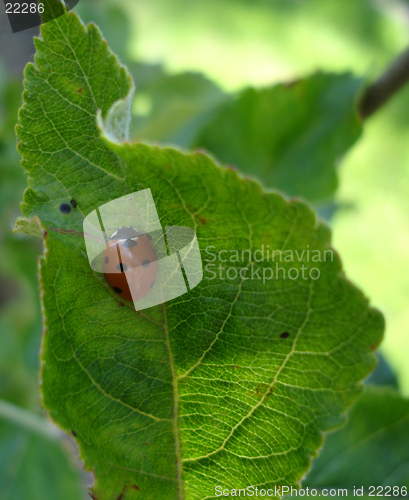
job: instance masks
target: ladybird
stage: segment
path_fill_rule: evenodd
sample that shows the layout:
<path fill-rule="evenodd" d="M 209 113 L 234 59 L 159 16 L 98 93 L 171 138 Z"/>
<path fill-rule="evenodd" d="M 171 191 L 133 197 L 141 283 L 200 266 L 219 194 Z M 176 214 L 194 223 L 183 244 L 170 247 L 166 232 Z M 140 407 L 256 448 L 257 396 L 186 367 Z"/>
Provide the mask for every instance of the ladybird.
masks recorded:
<path fill-rule="evenodd" d="M 148 233 L 143 234 L 131 227 L 121 227 L 113 233 L 107 243 L 102 256 L 103 271 L 108 283 L 113 290 L 122 298 L 129 301 L 136 301 L 146 297 L 154 286 L 157 275 L 157 258 L 152 243 L 152 236 Z"/>

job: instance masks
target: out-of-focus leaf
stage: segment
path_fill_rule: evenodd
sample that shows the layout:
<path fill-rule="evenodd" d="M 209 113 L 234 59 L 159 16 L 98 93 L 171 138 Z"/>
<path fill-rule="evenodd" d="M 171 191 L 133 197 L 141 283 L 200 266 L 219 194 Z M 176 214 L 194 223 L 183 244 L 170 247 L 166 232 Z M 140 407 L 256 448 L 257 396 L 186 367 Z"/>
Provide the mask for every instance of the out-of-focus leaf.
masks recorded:
<path fill-rule="evenodd" d="M 318 74 L 291 84 L 281 84 L 261 90 L 250 88 L 241 93 L 236 100 L 225 103 L 205 126 L 195 141 L 195 146 L 206 148 L 223 162 L 236 165 L 240 171 L 256 176 L 265 186 L 278 189 L 289 195 L 303 197 L 313 202 L 330 199 L 337 187 L 336 164 L 361 135 L 361 125 L 354 106 L 356 97 L 362 86 L 362 80 L 347 74 Z"/>
<path fill-rule="evenodd" d="M 378 352 L 377 354 L 378 360 L 378 364 L 375 370 L 369 376 L 366 381 L 369 384 L 393 387 L 398 390 L 398 380 L 395 374 L 383 355 Z"/>
<path fill-rule="evenodd" d="M 368 385 L 363 395 L 349 412 L 348 421 L 345 427 L 328 435 L 324 443 L 324 447 L 317 459 L 313 460 L 313 467 L 302 485 L 316 488 L 331 487 L 352 488 L 357 485 L 366 487 L 373 486 L 404 486 L 409 487 L 409 400 L 402 397 L 394 389 L 377 387 Z"/>
<path fill-rule="evenodd" d="M 3 86 L 3 91 L 0 96 L 0 243 L 0 397 L 9 398 L 23 406 L 39 406 L 37 385 L 38 359 L 41 331 L 41 317 L 38 293 L 37 268 L 37 256 L 41 250 L 40 242 L 13 235 L 11 231 L 11 223 L 18 213 L 21 196 L 26 186 L 26 175 L 20 164 L 20 158 L 16 150 L 16 138 L 14 126 L 21 100 L 22 84 L 13 80 L 7 80 Z"/>
<path fill-rule="evenodd" d="M 141 62 L 132 62 L 132 61 L 127 64 L 128 69 L 132 76 L 136 86 L 138 92 L 144 92 L 149 90 L 149 88 L 155 85 L 157 81 L 164 79 L 167 75 L 162 65 L 158 63 L 157 64 L 153 64 Z"/>
<path fill-rule="evenodd" d="M 137 138 L 141 140 L 148 140 L 172 143 L 185 147 L 189 147 L 202 127 L 207 123 L 214 112 L 215 108 L 228 98 L 218 86 L 199 73 L 184 73 L 171 76 L 165 75 L 153 81 L 151 85 L 145 88 L 143 93 L 137 93 L 135 98 L 137 104 L 139 99 L 145 99 L 150 109 L 146 117 L 137 119 L 133 134 Z M 138 72 L 133 72 L 136 82 L 138 89 Z"/>
<path fill-rule="evenodd" d="M 49 440 L 40 435 L 26 430 L 6 421 L 0 415 L 0 500 L 85 500 L 85 490 L 82 476 L 77 465 L 74 461 L 74 456 L 68 456 L 74 451 L 68 448 L 69 443 L 64 443 L 67 449 L 63 449 L 63 443 L 58 440 L 54 441 Z"/>
<path fill-rule="evenodd" d="M 360 392 L 359 382 L 376 362 L 373 353 L 382 338 L 383 319 L 379 312 L 369 307 L 364 295 L 345 279 L 338 256 L 308 263 L 305 249 L 316 249 L 320 255 L 330 248 L 328 228 L 316 220 L 312 211 L 301 201 L 289 202 L 276 193 L 265 193 L 257 183 L 240 178 L 234 171 L 217 167 L 206 154 L 183 154 L 175 149 L 109 141 L 105 126 L 110 107 L 128 95 L 133 81 L 108 50 L 95 26 L 84 28 L 72 12 L 42 27 L 34 63 L 26 68 L 24 102 L 18 127 L 19 147 L 29 178 L 29 188 L 24 195 L 23 212 L 28 217 L 38 216 L 48 233 L 45 240 L 47 251 L 40 264 L 47 333 L 44 338 L 42 387 L 45 407 L 62 428 L 75 431 L 85 464 L 97 474 L 93 492 L 99 500 L 130 499 L 190 500 L 213 496 L 215 483 L 233 486 L 295 484 L 300 480 L 322 440 L 322 432 L 342 423 L 342 414 Z M 193 290 L 167 303 L 138 312 L 119 302 L 118 298 L 90 268 L 81 232 L 84 216 L 105 202 L 144 188 L 150 188 L 163 226 L 184 225 L 194 228 L 205 257 L 208 246 L 214 246 L 214 251 L 261 251 L 261 246 L 303 252 L 302 262 L 279 261 L 283 269 L 298 268 L 296 279 L 231 279 L 206 277 Z M 321 279 L 301 278 L 300 269 L 320 268 Z M 253 257 L 230 261 L 235 271 L 251 266 Z M 68 213 L 59 209 L 73 197 L 78 205 Z M 270 260 L 258 263 L 259 267 L 272 270 Z M 102 118 L 96 126 L 96 115 L 101 109 Z"/>
<path fill-rule="evenodd" d="M 26 181 L 26 177 L 24 172 L 20 165 L 20 159 L 16 149 L 16 137 L 14 128 L 19 106 L 21 105 L 22 83 L 14 80 L 4 81 L 0 95 L 0 236 L 6 229 L 10 230 L 11 226 L 10 216 L 12 211 L 18 205 L 18 201 L 25 187 Z"/>

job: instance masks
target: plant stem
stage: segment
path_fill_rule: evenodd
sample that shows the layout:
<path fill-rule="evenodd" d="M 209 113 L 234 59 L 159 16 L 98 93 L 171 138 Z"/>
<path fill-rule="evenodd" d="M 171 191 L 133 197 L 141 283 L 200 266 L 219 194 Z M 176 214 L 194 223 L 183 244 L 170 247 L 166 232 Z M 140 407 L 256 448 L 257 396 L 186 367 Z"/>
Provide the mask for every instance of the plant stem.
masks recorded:
<path fill-rule="evenodd" d="M 45 419 L 30 411 L 24 409 L 6 401 L 0 399 L 0 418 L 2 417 L 13 423 L 20 425 L 28 430 L 33 431 L 51 440 L 56 440 L 60 439 L 61 435 L 60 431 Z"/>
<path fill-rule="evenodd" d="M 366 90 L 363 95 L 358 106 L 359 113 L 363 120 L 368 118 L 382 106 L 398 91 L 407 83 L 409 82 L 409 47 L 395 60 L 381 77 L 370 86 Z"/>

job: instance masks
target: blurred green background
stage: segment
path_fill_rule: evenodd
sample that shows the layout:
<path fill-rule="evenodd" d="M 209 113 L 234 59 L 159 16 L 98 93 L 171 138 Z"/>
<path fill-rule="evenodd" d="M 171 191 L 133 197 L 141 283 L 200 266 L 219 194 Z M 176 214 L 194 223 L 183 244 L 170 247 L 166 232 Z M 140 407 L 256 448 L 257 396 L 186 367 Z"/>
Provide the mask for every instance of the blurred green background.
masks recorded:
<path fill-rule="evenodd" d="M 94 21 L 101 29 L 112 49 L 129 68 L 136 82 L 133 134 L 134 138 L 176 143 L 182 146 L 202 145 L 195 142 L 196 134 L 216 107 L 246 86 L 263 87 L 308 76 L 317 70 L 336 72 L 350 71 L 357 77 L 373 79 L 409 44 L 409 2 L 382 0 L 208 0 L 148 0 L 82 0 L 75 9 L 85 21 Z M 409 85 L 365 123 L 362 136 L 338 162 L 339 185 L 333 198 L 311 200 L 332 228 L 334 245 L 341 255 L 347 276 L 359 286 L 386 317 L 387 329 L 381 352 L 384 358 L 374 380 L 398 385 L 402 395 L 409 396 L 409 306 Z M 33 55 L 32 37 L 35 30 L 12 35 L 4 18 L 0 24 L 0 399 L 42 416 L 38 387 L 39 353 L 42 329 L 37 273 L 37 259 L 42 242 L 13 234 L 10 229 L 19 213 L 19 205 L 26 182 L 15 147 L 14 127 L 21 102 L 22 67 Z M 85 498 L 84 484 L 89 480 L 81 474 L 75 460 L 62 449 L 72 447 L 70 440 L 57 438 L 50 429 L 44 427 L 47 445 L 36 446 L 37 434 L 2 418 L 11 408 L 0 406 L 0 500 L 63 499 Z M 47 477 L 58 478 L 52 483 L 41 479 L 41 470 L 47 470 Z M 280 130 L 280 116 L 271 127 Z"/>

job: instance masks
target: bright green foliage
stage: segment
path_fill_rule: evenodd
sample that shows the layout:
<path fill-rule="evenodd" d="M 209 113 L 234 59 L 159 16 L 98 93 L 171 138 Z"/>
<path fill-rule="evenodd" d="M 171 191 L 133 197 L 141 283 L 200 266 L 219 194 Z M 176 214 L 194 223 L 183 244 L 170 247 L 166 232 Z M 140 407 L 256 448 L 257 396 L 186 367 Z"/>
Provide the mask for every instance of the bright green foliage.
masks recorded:
<path fill-rule="evenodd" d="M 120 66 L 93 25 L 85 29 L 72 13 L 43 26 L 34 65 L 26 67 L 24 102 L 18 127 L 19 149 L 30 180 L 22 208 L 26 217 L 38 216 L 47 230 L 45 255 L 41 262 L 41 279 L 46 326 L 43 348 L 43 401 L 52 418 L 65 430 L 75 432 L 86 466 L 97 475 L 92 495 L 99 500 L 135 499 L 190 500 L 213 498 L 215 486 L 237 487 L 297 484 L 308 469 L 310 459 L 322 442 L 322 432 L 341 424 L 344 412 L 361 391 L 358 383 L 375 365 L 374 349 L 382 338 L 383 318 L 343 275 L 337 254 L 323 262 L 324 251 L 329 249 L 329 230 L 315 219 L 313 212 L 302 202 L 288 202 L 279 194 L 265 193 L 256 182 L 241 179 L 235 171 L 218 167 L 207 155 L 184 153 L 140 144 L 114 143 L 107 139 L 107 129 L 112 133 L 112 123 L 105 123 L 99 131 L 95 123 L 98 109 L 106 119 L 109 108 L 131 91 L 132 83 L 125 69 Z M 210 245 L 214 254 L 222 250 L 261 250 L 262 246 L 285 251 L 319 251 L 321 262 L 311 262 L 304 253 L 300 261 L 278 263 L 287 273 L 290 268 L 319 268 L 320 279 L 220 279 L 205 270 L 205 278 L 194 290 L 165 304 L 136 313 L 129 304 L 122 304 L 100 276 L 90 270 L 81 231 L 83 217 L 103 203 L 146 187 L 151 189 L 163 225 L 188 225 L 196 230 L 205 265 Z M 79 206 L 66 215 L 59 210 L 60 205 L 74 198 Z M 228 262 L 224 267 L 251 268 L 248 256 L 241 261 Z M 271 262 L 255 262 L 257 269 L 271 269 Z"/>
<path fill-rule="evenodd" d="M 300 196 L 315 202 L 331 198 L 337 187 L 336 164 L 360 136 L 361 126 L 355 108 L 355 101 L 358 93 L 362 86 L 362 80 L 348 74 L 342 75 L 318 73 L 306 79 L 289 84 L 281 84 L 262 90 L 250 88 L 244 91 L 236 100 L 228 102 L 219 109 L 215 117 L 209 121 L 195 142 L 196 146 L 205 147 L 223 162 L 235 165 L 243 172 L 259 177 L 265 186 L 279 189 L 286 194 Z"/>
<path fill-rule="evenodd" d="M 347 488 L 351 489 L 355 486 L 363 486 L 367 488 L 371 486 L 409 486 L 409 400 L 405 399 L 392 389 L 367 386 L 363 395 L 349 412 L 347 425 L 341 430 L 331 434 L 327 437 L 323 450 L 313 464 L 312 469 L 303 485 L 317 488 L 332 487 Z"/>

